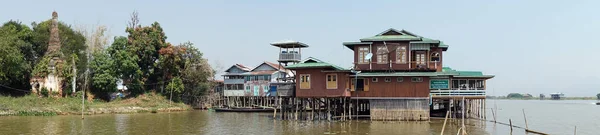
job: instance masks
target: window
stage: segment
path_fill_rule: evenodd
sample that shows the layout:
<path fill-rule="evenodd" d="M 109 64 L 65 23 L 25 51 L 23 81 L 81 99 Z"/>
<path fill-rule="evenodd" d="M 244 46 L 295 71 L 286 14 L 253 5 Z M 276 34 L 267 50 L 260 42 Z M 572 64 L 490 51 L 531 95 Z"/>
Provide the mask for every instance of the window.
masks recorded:
<path fill-rule="evenodd" d="M 369 80 L 365 81 L 364 79 L 358 79 L 358 80 L 354 78 L 352 78 L 352 81 L 351 88 L 353 92 L 356 88 L 357 91 L 369 91 L 365 89 L 366 83 L 364 83 L 368 81 Z M 358 85 L 355 85 L 356 84 Z"/>
<path fill-rule="evenodd" d="M 337 75 L 335 74 L 327 74 L 326 77 L 326 85 L 327 89 L 335 89 L 339 88 L 337 86 Z"/>
<path fill-rule="evenodd" d="M 468 89 L 470 90 L 474 90 L 476 86 L 476 80 L 468 80 Z"/>
<path fill-rule="evenodd" d="M 385 82 L 391 82 L 391 78 L 389 77 L 387 77 L 383 80 L 385 80 Z"/>
<path fill-rule="evenodd" d="M 455 89 L 459 89 L 459 80 L 452 80 L 452 85 L 451 83 L 452 87 L 450 88 Z"/>
<path fill-rule="evenodd" d="M 403 82 L 403 77 L 397 77 L 397 82 Z"/>
<path fill-rule="evenodd" d="M 269 90 L 269 86 L 267 85 L 263 85 L 263 90 L 264 92 L 268 92 Z"/>
<path fill-rule="evenodd" d="M 378 46 L 377 49 L 377 62 L 380 63 L 387 63 L 388 61 L 388 52 L 389 52 L 386 46 Z"/>
<path fill-rule="evenodd" d="M 404 46 L 398 46 L 396 50 L 396 62 L 399 63 L 405 63 L 407 62 L 406 57 L 406 47 Z"/>
<path fill-rule="evenodd" d="M 368 63 L 368 60 L 365 58 L 368 53 L 370 52 L 369 47 L 359 47 L 358 54 L 359 60 L 358 58 L 358 63 Z"/>
<path fill-rule="evenodd" d="M 301 74 L 300 77 L 300 89 L 310 89 L 310 75 L 308 74 Z"/>
<path fill-rule="evenodd" d="M 378 78 L 373 77 L 372 80 L 372 82 L 378 82 Z"/>
<path fill-rule="evenodd" d="M 464 90 L 466 90 L 468 85 L 467 82 L 467 80 L 459 80 L 459 89 Z"/>
<path fill-rule="evenodd" d="M 485 88 L 485 82 L 484 80 L 474 79 L 473 80 L 469 79 L 470 80 L 462 79 L 454 79 L 456 80 L 452 80 L 452 89 L 456 90 L 460 89 L 461 90 L 484 90 Z"/>
<path fill-rule="evenodd" d="M 477 88 L 477 90 L 484 90 L 485 88 L 485 82 L 482 80 L 476 80 L 476 84 L 475 88 Z"/>
<path fill-rule="evenodd" d="M 418 53 L 420 54 L 416 54 L 415 58 L 416 60 L 416 64 L 425 64 L 425 54 L 423 53 Z"/>
<path fill-rule="evenodd" d="M 413 82 L 423 82 L 423 79 L 420 77 L 412 77 L 411 80 Z"/>
<path fill-rule="evenodd" d="M 435 52 L 431 53 L 430 61 L 435 62 L 439 62 L 440 60 L 440 54 L 438 52 Z"/>
<path fill-rule="evenodd" d="M 246 91 L 249 92 L 251 88 L 249 87 L 251 86 L 246 86 Z"/>

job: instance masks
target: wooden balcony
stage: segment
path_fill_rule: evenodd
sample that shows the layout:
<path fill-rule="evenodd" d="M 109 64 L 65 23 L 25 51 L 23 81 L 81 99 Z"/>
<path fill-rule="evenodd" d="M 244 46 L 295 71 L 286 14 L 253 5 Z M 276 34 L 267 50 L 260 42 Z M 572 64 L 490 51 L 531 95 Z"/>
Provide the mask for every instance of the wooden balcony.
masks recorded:
<path fill-rule="evenodd" d="M 244 81 L 246 80 L 242 79 L 224 79 L 224 84 L 244 84 Z"/>
<path fill-rule="evenodd" d="M 436 70 L 440 70 L 442 69 L 442 65 L 441 62 L 437 61 L 430 61 L 422 62 L 412 61 L 411 64 L 411 69 L 423 69 Z"/>
<path fill-rule="evenodd" d="M 297 62 L 301 61 L 301 54 L 299 53 L 295 53 L 291 52 L 293 53 L 280 53 L 279 56 L 279 60 L 277 61 L 282 62 Z"/>

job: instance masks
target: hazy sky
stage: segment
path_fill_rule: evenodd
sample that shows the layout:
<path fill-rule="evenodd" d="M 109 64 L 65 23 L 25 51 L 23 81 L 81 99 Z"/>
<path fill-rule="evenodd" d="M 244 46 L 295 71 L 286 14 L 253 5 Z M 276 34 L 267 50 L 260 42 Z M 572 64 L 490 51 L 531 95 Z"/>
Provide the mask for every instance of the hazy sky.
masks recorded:
<path fill-rule="evenodd" d="M 169 43 L 177 44 L 187 41 L 193 42 L 213 64 L 218 62 L 225 68 L 237 63 L 255 67 L 263 61 L 276 61 L 278 49 L 269 45 L 271 42 L 283 40 L 298 40 L 311 46 L 302 52 L 304 57 L 312 56 L 347 68 L 352 65 L 352 52 L 341 44 L 345 41 L 358 41 L 358 39 L 375 35 L 389 28 L 404 29 L 425 37 L 442 40 L 451 47 L 444 55 L 444 65 L 460 70 L 480 70 L 497 76 L 487 82 L 488 95 L 503 95 L 513 92 L 531 93 L 536 96 L 541 93 L 563 92 L 568 96 L 593 96 L 600 91 L 598 55 L 599 43 L 595 40 L 600 30 L 600 1 L 500 0 L 494 2 L 475 0 L 466 1 L 458 0 L 428 1 L 424 2 L 392 0 L 387 2 L 357 1 L 303 1 L 264 0 L 256 1 L 167 1 L 99 0 L 93 1 L 69 0 L 57 0 L 35 1 L 24 0 L 20 1 L 5 1 L 0 9 L 0 21 L 19 20 L 26 24 L 50 19 L 52 10 L 56 10 L 61 21 L 74 25 L 107 25 L 112 36 L 126 36 L 124 31 L 132 11 L 138 10 L 142 25 L 148 25 L 155 21 L 159 22 L 167 34 Z"/>

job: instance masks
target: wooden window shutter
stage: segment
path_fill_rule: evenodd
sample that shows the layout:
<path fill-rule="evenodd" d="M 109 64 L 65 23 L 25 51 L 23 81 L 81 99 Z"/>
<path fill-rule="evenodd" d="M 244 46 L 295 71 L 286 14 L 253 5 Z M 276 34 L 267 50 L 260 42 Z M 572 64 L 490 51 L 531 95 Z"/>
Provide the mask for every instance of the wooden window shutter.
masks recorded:
<path fill-rule="evenodd" d="M 363 87 L 364 91 L 369 91 L 369 81 L 370 83 L 369 79 L 364 79 L 364 89 Z"/>
<path fill-rule="evenodd" d="M 355 81 L 354 83 L 355 80 L 351 78 L 347 80 L 347 83 L 349 83 L 350 89 L 351 91 L 355 91 Z M 350 82 L 351 81 L 353 82 Z"/>

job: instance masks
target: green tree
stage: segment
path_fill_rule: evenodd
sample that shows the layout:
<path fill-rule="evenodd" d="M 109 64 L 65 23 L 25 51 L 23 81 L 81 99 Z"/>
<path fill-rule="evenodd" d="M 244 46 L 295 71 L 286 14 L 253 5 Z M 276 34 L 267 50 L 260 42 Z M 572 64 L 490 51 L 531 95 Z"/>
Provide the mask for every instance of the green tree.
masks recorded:
<path fill-rule="evenodd" d="M 93 92 L 97 95 L 105 95 L 108 93 L 117 91 L 117 76 L 115 68 L 115 64 L 113 59 L 111 59 L 107 52 L 101 51 L 99 51 L 93 54 L 94 58 L 90 63 L 90 67 L 93 73 L 92 76 L 92 92 Z"/>
<path fill-rule="evenodd" d="M 138 57 L 137 64 L 141 72 L 141 77 L 140 81 L 142 81 L 146 84 L 158 84 L 156 85 L 144 85 L 148 87 L 142 87 L 144 91 L 148 90 L 155 89 L 155 90 L 160 87 L 164 87 L 163 83 L 159 83 L 159 82 L 163 76 L 162 73 L 158 67 L 161 66 L 157 62 L 159 59 L 159 55 L 158 51 L 162 48 L 167 46 L 166 37 L 164 32 L 162 28 L 158 22 L 154 22 L 151 26 L 142 27 L 138 25 L 139 26 L 133 27 L 128 27 L 126 31 L 128 34 L 128 42 L 126 46 L 127 50 Z"/>
<path fill-rule="evenodd" d="M 181 54 L 182 59 L 183 57 L 184 65 L 183 69 L 181 72 L 181 77 L 185 86 L 184 97 L 193 97 L 205 95 L 212 86 L 210 79 L 214 75 L 214 71 L 208 63 L 208 60 L 202 58 L 202 53 L 192 45 L 194 44 L 190 42 L 186 42 L 178 46 L 185 51 Z"/>
<path fill-rule="evenodd" d="M 9 86 L 15 88 L 23 89 L 27 89 L 31 88 L 29 82 L 31 69 L 33 61 L 32 50 L 30 41 L 31 39 L 31 29 L 17 21 L 10 21 L 3 24 L 0 28 L 0 84 Z M 7 93 L 15 93 L 13 90 Z"/>
<path fill-rule="evenodd" d="M 598 97 L 596 98 L 600 100 L 600 93 L 599 92 L 596 96 Z"/>
<path fill-rule="evenodd" d="M 511 93 L 506 96 L 508 98 L 523 98 L 523 95 L 519 93 Z"/>
<path fill-rule="evenodd" d="M 169 96 L 172 96 L 172 101 L 176 102 L 180 102 L 181 100 L 181 94 L 183 93 L 184 89 L 185 86 L 184 86 L 182 81 L 181 78 L 177 77 L 174 77 L 168 84 L 166 90 L 167 90 L 167 94 L 169 94 Z"/>
<path fill-rule="evenodd" d="M 118 79 L 122 79 L 124 84 L 125 84 L 130 92 L 135 95 L 140 94 L 144 92 L 142 86 L 144 86 L 144 82 L 142 76 L 143 72 L 139 67 L 137 63 L 139 59 L 132 49 L 129 45 L 126 37 L 121 36 L 119 37 L 115 37 L 113 43 L 107 50 L 111 57 L 114 61 L 115 66 L 115 72 Z"/>

